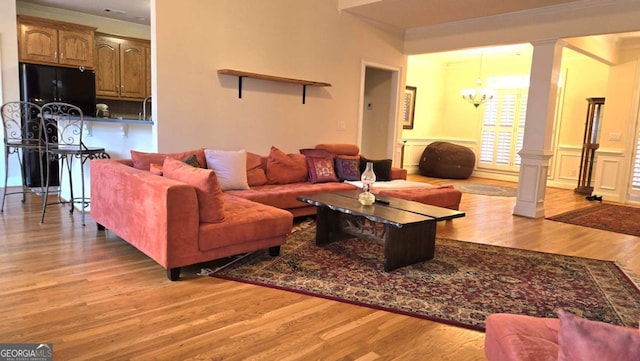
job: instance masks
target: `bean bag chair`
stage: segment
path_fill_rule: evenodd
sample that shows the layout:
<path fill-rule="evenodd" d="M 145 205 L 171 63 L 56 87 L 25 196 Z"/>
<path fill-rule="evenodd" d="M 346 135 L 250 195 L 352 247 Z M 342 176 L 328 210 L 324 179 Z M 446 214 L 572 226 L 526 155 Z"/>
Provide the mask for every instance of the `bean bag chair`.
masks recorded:
<path fill-rule="evenodd" d="M 475 166 L 475 154 L 469 148 L 447 142 L 438 141 L 430 144 L 424 150 L 419 163 L 419 170 L 420 174 L 431 177 L 450 179 L 467 179 L 471 174 Z"/>

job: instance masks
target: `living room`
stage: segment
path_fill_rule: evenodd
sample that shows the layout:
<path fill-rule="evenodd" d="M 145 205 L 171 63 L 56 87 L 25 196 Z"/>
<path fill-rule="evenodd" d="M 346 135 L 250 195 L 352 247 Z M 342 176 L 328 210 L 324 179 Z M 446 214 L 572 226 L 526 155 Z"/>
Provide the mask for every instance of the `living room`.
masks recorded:
<path fill-rule="evenodd" d="M 92 227 L 82 228 L 70 221 L 64 211 L 50 217 L 63 220 L 58 224 L 48 223 L 39 228 L 35 217 L 22 217 L 21 204 L 17 201 L 4 214 L 11 249 L 24 249 L 7 263 L 6 273 L 17 272 L 22 276 L 7 281 L 4 296 L 8 301 L 9 324 L 20 330 L 10 340 L 37 341 L 49 336 L 40 322 L 46 317 L 45 325 L 66 324 L 65 331 L 55 341 L 76 340 L 60 348 L 76 358 L 97 342 L 96 355 L 115 359 L 121 350 L 130 358 L 140 355 L 162 358 L 172 350 L 179 359 L 214 354 L 214 349 L 228 356 L 252 343 L 267 356 L 293 359 L 304 344 L 306 354 L 326 358 L 391 358 L 420 359 L 430 354 L 432 359 L 482 359 L 483 334 L 398 315 L 246 285 L 201 278 L 173 285 L 157 274 L 157 266 L 112 235 L 98 236 Z M 354 143 L 359 130 L 358 107 L 362 59 L 404 70 L 408 45 L 401 38 L 338 11 L 334 1 L 229 2 L 193 1 L 189 7 L 171 2 L 153 2 L 155 16 L 151 39 L 155 43 L 154 92 L 157 96 L 153 112 L 156 121 L 149 149 L 170 152 L 204 146 L 231 149 L 243 148 L 264 155 L 272 144 L 290 151 L 321 142 Z M 567 228 L 543 225 L 542 220 L 527 220 L 511 216 L 513 202 L 471 197 L 462 206 L 480 213 L 492 207 L 505 217 L 486 220 L 479 216 L 439 226 L 443 236 L 590 257 L 630 260 L 630 255 L 638 251 L 637 238 L 606 233 L 575 231 L 567 232 Z M 329 82 L 332 88 L 309 88 L 305 105 L 300 101 L 301 89 L 290 85 L 247 80 L 242 98 L 238 98 L 238 79 L 215 74 L 222 67 Z M 630 31 L 634 11 L 616 15 L 603 14 L 606 20 L 591 27 L 591 18 L 576 25 L 566 24 L 567 35 L 572 33 Z M 447 45 L 435 38 L 428 52 L 525 41 L 495 34 L 475 43 L 470 34 L 461 34 Z M 18 97 L 10 63 L 4 58 L 8 44 L 3 35 L 3 99 Z M 559 198 L 546 205 L 551 212 L 582 204 L 582 197 L 574 197 L 569 193 L 548 193 Z M 43 232 L 42 238 L 52 238 L 49 245 L 38 244 L 35 236 L 24 245 L 22 238 L 33 232 Z M 31 312 L 17 305 L 28 300 L 31 289 L 37 301 L 29 304 Z M 581 123 L 586 108 L 583 98 L 575 110 Z M 20 263 L 20 259 L 31 259 L 41 253 L 50 254 L 33 263 Z M 532 37 L 545 26 L 532 26 L 525 31 Z M 468 67 L 475 70 L 462 82 L 475 81 L 476 62 Z M 413 133 L 426 131 L 418 122 L 409 137 L 416 138 Z M 229 334 L 219 324 L 235 326 Z M 459 106 L 474 112 L 473 106 L 463 103 Z M 389 155 L 399 162 L 399 152 Z M 459 100 L 459 88 L 451 99 Z M 37 280 L 28 276 L 33 269 Z M 43 290 L 43 283 L 54 289 Z M 17 231 L 9 224 L 19 224 Z"/>

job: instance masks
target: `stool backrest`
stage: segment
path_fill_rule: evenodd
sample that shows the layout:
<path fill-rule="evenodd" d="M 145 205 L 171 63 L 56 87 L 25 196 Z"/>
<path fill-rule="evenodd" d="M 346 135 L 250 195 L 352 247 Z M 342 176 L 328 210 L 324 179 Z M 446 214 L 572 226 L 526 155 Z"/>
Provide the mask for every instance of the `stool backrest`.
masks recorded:
<path fill-rule="evenodd" d="M 77 147 L 80 151 L 84 146 L 82 140 L 84 119 L 82 110 L 78 107 L 72 104 L 57 102 L 53 102 L 42 105 L 42 128 L 45 135 L 44 139 L 47 149 L 61 147 L 70 148 Z"/>
<path fill-rule="evenodd" d="M 41 108 L 37 105 L 29 102 L 21 101 L 13 101 L 3 104 L 0 110 L 4 131 L 4 146 L 28 148 L 38 148 L 41 144 Z"/>

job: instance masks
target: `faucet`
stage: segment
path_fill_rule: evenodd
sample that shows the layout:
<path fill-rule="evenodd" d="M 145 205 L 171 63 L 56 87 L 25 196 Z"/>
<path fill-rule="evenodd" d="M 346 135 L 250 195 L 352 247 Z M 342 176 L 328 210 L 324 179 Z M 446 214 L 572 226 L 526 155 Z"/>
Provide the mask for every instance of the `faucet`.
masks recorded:
<path fill-rule="evenodd" d="M 146 111 L 147 109 L 147 105 L 146 107 L 147 102 L 151 102 L 151 96 L 148 96 L 143 100 L 142 105 L 142 111 L 143 109 L 142 116 L 142 120 L 149 120 L 151 116 L 151 114 L 149 114 L 149 119 L 147 119 Z"/>

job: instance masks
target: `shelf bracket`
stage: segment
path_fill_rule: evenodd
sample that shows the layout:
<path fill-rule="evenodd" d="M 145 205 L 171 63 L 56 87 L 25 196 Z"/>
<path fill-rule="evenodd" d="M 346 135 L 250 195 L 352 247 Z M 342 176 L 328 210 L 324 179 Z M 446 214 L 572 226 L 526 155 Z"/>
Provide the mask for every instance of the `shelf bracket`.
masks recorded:
<path fill-rule="evenodd" d="M 307 85 L 305 84 L 303 84 L 302 102 L 302 104 L 305 104 L 306 93 L 306 89 Z"/>
<path fill-rule="evenodd" d="M 218 74 L 224 74 L 238 77 L 238 98 L 242 98 L 242 78 L 246 77 L 255 79 L 273 81 L 285 83 L 301 84 L 303 86 L 302 93 L 302 104 L 306 104 L 306 94 L 307 86 L 326 87 L 331 87 L 330 83 L 298 79 L 288 78 L 248 72 L 230 69 L 217 69 Z"/>

